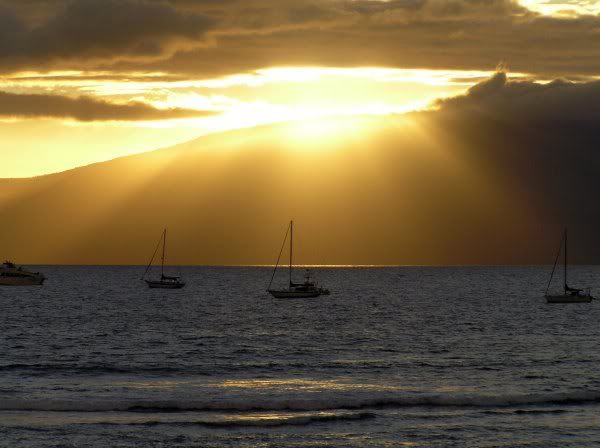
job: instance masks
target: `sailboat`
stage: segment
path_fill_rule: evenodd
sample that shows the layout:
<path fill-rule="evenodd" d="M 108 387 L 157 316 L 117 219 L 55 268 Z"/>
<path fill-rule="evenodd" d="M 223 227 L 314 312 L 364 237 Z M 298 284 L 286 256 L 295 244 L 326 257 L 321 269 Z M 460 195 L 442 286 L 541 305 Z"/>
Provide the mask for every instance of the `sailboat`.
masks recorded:
<path fill-rule="evenodd" d="M 179 289 L 184 287 L 186 283 L 180 280 L 180 277 L 174 276 L 168 276 L 164 275 L 164 267 L 166 247 L 167 229 L 165 228 L 162 233 L 157 246 L 142 278 L 150 288 L 169 289 Z M 151 267 L 155 257 L 162 243 L 161 272 L 161 277 L 157 280 L 146 279 L 146 276 Z"/>
<path fill-rule="evenodd" d="M 270 294 L 275 298 L 315 298 L 324 295 L 329 295 L 331 291 L 320 287 L 312 280 L 310 270 L 306 269 L 303 283 L 294 283 L 292 279 L 293 271 L 293 221 L 290 221 L 273 273 L 267 291 Z M 288 288 L 282 289 L 271 289 L 272 284 L 284 249 L 288 234 L 290 235 L 289 242 L 289 283 Z"/>
<path fill-rule="evenodd" d="M 569 287 L 567 281 L 568 266 L 567 249 L 567 229 L 565 229 L 563 235 L 548 284 L 545 295 L 547 303 L 589 303 L 595 298 L 591 296 L 589 288 L 586 290 Z M 563 245 L 564 243 L 564 275 L 563 294 L 549 294 L 549 289 L 558 263 Z"/>

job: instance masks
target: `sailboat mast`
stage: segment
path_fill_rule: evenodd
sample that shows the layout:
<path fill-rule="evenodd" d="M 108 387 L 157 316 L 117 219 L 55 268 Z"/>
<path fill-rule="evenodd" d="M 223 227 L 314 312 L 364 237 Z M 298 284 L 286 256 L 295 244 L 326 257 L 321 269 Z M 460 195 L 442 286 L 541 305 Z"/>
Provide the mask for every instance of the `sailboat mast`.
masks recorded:
<path fill-rule="evenodd" d="M 290 251 L 289 272 L 289 283 L 291 287 L 292 285 L 292 276 L 293 256 L 293 220 L 291 220 L 290 223 Z"/>
<path fill-rule="evenodd" d="M 567 242 L 567 230 L 565 227 L 564 238 L 564 242 L 565 246 L 564 251 L 564 290 L 565 296 L 567 293 L 567 261 L 568 263 L 567 250 L 568 245 Z"/>
<path fill-rule="evenodd" d="M 165 253 L 166 245 L 167 229 L 165 228 L 163 232 L 163 248 L 162 252 L 161 269 L 161 278 L 164 277 L 164 269 Z"/>

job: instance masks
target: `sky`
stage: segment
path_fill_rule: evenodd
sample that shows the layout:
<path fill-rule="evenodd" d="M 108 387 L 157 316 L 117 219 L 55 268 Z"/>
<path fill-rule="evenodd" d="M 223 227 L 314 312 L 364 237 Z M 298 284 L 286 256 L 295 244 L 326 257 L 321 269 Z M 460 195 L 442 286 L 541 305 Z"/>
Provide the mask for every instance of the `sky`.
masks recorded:
<path fill-rule="evenodd" d="M 201 135 L 283 121 L 298 122 L 298 133 L 318 135 L 325 117 L 354 116 L 384 116 L 440 108 L 441 99 L 463 95 L 475 86 L 494 77 L 497 70 L 507 74 L 510 81 L 543 86 L 558 82 L 594 87 L 600 71 L 600 1 L 419 0 L 0 0 L 0 148 L 4 157 L 0 170 L 1 178 L 37 176 L 184 142 Z M 556 96 L 555 101 L 574 101 Z"/>
<path fill-rule="evenodd" d="M 4 256 L 25 263 L 94 264 L 144 264 L 153 243 L 164 227 L 169 227 L 170 262 L 177 264 L 273 264 L 287 221 L 297 221 L 298 264 L 551 264 L 563 227 L 569 227 L 573 262 L 598 263 L 600 173 L 600 4 L 591 1 L 429 0 L 0 0 L 0 210 L 4 219 L 0 241 Z"/>

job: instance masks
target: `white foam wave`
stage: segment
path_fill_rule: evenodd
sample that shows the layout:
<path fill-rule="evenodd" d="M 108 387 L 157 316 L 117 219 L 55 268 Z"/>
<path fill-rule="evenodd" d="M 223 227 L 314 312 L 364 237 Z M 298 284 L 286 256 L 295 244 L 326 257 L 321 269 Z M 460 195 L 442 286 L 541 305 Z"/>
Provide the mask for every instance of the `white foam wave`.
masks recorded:
<path fill-rule="evenodd" d="M 322 411 L 338 409 L 357 409 L 383 407 L 412 407 L 421 406 L 444 407 L 502 407 L 536 405 L 600 403 L 600 391 L 583 391 L 579 392 L 543 393 L 497 395 L 473 394 L 423 394 L 343 396 L 319 395 L 301 398 L 267 397 L 233 400 L 164 400 L 160 401 L 138 400 L 54 400 L 0 399 L 0 411 L 49 411 L 100 412 L 116 411 L 149 412 L 214 411 Z"/>
<path fill-rule="evenodd" d="M 295 415 L 266 415 L 259 417 L 254 417 L 250 418 L 246 417 L 238 418 L 216 419 L 196 420 L 186 421 L 154 420 L 142 422 L 126 423 L 118 423 L 110 421 L 101 421 L 95 424 L 101 425 L 114 426 L 157 426 L 161 425 L 176 426 L 201 426 L 221 428 L 248 427 L 268 427 L 291 426 L 305 426 L 313 423 L 352 420 L 361 420 L 375 418 L 375 414 L 368 412 L 345 412 L 341 413 L 326 413 Z"/>

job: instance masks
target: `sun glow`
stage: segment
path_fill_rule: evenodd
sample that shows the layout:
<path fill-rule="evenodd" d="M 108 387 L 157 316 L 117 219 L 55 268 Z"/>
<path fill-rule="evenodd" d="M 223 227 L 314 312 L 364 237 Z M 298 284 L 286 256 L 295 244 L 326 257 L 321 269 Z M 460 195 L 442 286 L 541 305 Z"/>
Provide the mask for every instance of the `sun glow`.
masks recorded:
<path fill-rule="evenodd" d="M 545 15 L 554 16 L 565 18 L 581 15 L 595 15 L 600 13 L 600 2 L 593 0 L 566 0 L 562 1 L 556 0 L 521 0 L 520 4 L 531 10 Z"/>
<path fill-rule="evenodd" d="M 180 76 L 158 72 L 88 72 L 82 71 L 26 72 L 0 77 L 0 90 L 8 93 L 67 96 L 73 98 L 88 96 L 113 104 L 143 103 L 158 109 L 175 108 L 211 112 L 196 118 L 152 120 L 82 122 L 67 118 L 44 118 L 0 117 L 0 125 L 6 142 L 19 149 L 28 163 L 16 156 L 12 164 L 4 164 L 0 170 L 0 177 L 28 176 L 63 170 L 89 163 L 173 145 L 206 134 L 283 122 L 292 122 L 285 137 L 292 141 L 313 142 L 324 139 L 331 140 L 337 133 L 351 134 L 352 130 L 343 127 L 334 117 L 381 116 L 427 109 L 435 99 L 462 93 L 472 85 L 490 76 L 494 71 L 402 69 L 375 67 L 342 68 L 336 67 L 290 67 L 264 68 L 253 72 L 210 79 L 186 79 Z M 37 132 L 21 132 L 24 126 Z M 52 150 L 51 161 L 42 163 L 48 156 Z M 42 149 L 39 144 L 40 138 L 46 142 Z M 517 72 L 510 77 L 526 76 Z"/>
<path fill-rule="evenodd" d="M 327 147 L 329 143 L 344 140 L 353 135 L 357 135 L 364 131 L 363 127 L 363 123 L 341 118 L 329 117 L 330 118 L 301 120 L 289 123 L 286 128 L 287 130 L 286 134 L 291 142 L 297 143 L 303 150 L 310 150 L 313 148 L 320 148 Z M 317 143 L 312 146 L 311 143 Z"/>

